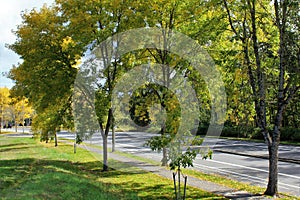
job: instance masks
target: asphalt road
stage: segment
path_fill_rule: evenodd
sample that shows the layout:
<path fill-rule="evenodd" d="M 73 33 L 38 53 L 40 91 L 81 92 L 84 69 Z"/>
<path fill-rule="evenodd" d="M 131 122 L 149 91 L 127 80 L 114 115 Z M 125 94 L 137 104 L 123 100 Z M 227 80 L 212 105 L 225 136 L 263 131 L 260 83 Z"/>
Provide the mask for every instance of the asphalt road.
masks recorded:
<path fill-rule="evenodd" d="M 218 174 L 240 181 L 246 182 L 255 185 L 266 187 L 268 175 L 268 160 L 264 158 L 259 158 L 250 156 L 236 155 L 234 152 L 246 154 L 259 155 L 263 156 L 267 155 L 266 144 L 260 143 L 243 142 L 221 139 L 219 139 L 214 147 L 213 159 L 204 160 L 198 155 L 195 161 L 193 169 L 209 173 Z M 116 149 L 122 151 L 146 158 L 148 158 L 156 161 L 160 161 L 162 157 L 161 153 L 153 152 L 147 147 L 144 147 L 144 144 L 153 134 L 137 132 L 118 132 L 116 135 Z M 300 164 L 287 162 L 278 162 L 279 174 L 279 192 L 286 192 L 300 197 Z M 294 159 L 298 159 L 300 150 L 300 147 L 288 146 L 282 146 L 280 152 L 281 157 L 291 157 Z M 86 142 L 102 145 L 101 134 L 95 134 L 91 139 Z M 73 139 L 75 134 L 66 133 L 59 133 L 59 137 Z M 111 138 L 110 135 L 108 139 L 110 148 L 111 142 Z M 231 153 L 224 153 L 224 151 L 233 152 Z"/>

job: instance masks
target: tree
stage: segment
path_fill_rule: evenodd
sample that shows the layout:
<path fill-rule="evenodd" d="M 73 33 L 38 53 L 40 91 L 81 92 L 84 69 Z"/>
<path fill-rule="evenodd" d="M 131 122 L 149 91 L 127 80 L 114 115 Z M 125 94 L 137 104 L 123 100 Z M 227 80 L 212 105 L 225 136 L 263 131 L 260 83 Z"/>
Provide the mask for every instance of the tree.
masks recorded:
<path fill-rule="evenodd" d="M 147 51 L 134 51 L 136 60 L 143 60 L 152 59 L 157 63 L 162 64 L 163 85 L 167 87 L 173 72 L 172 68 L 178 68 L 181 75 L 191 72 L 192 70 L 179 69 L 186 67 L 183 62 L 177 62 L 176 57 L 168 52 L 169 37 L 174 27 L 174 18 L 177 8 L 183 9 L 188 6 L 177 1 L 168 2 L 164 1 L 161 2 L 153 2 L 154 6 L 149 9 L 148 5 L 136 6 L 138 4 L 131 4 L 134 6 L 129 6 L 124 2 L 119 5 L 115 5 L 111 8 L 107 6 L 103 8 L 104 4 L 97 5 L 93 4 L 92 8 L 96 8 L 96 11 L 84 12 L 90 14 L 96 13 L 91 19 L 96 19 L 96 25 L 88 24 L 87 30 L 91 30 L 88 27 L 95 27 L 98 29 L 91 31 L 96 34 L 96 39 L 93 44 L 101 44 L 96 53 L 101 57 L 100 62 L 103 68 L 99 70 L 88 65 L 81 71 L 82 78 L 87 81 L 85 86 L 92 85 L 91 92 L 87 87 L 79 86 L 82 94 L 89 99 L 86 103 L 81 104 L 93 110 L 94 106 L 92 90 L 96 90 L 96 103 L 95 108 L 97 115 L 99 125 L 103 140 L 104 155 L 104 170 L 106 169 L 107 151 L 107 137 L 113 116 L 111 106 L 111 97 L 113 89 L 119 76 L 132 66 L 132 62 L 128 62 L 124 56 L 122 59 L 117 57 L 118 53 L 118 47 L 124 38 L 114 37 L 107 41 L 105 40 L 107 36 L 112 36 L 128 28 L 123 25 L 128 23 L 126 15 L 139 15 L 138 11 L 142 10 L 146 12 L 148 17 L 143 17 L 142 21 L 137 20 L 136 24 L 129 23 L 130 27 L 138 27 L 142 25 L 156 25 L 162 28 L 162 46 L 166 47 L 163 51 L 157 47 L 147 48 Z M 90 72 L 96 81 L 93 86 L 92 82 L 88 82 L 88 69 L 92 69 Z M 164 149 L 163 164 L 167 165 L 166 152 L 165 147 L 161 147 Z M 90 65 L 97 64 L 96 60 L 88 61 Z M 165 128 L 162 126 L 162 136 L 165 132 Z M 77 14 L 73 14 L 74 18 L 78 17 Z M 80 20 L 88 17 L 81 16 Z M 178 17 L 180 22 L 185 20 Z M 108 102 L 104 107 L 103 101 Z M 124 14 L 121 13 L 122 9 L 124 9 Z M 100 79 L 106 80 L 101 82 Z M 167 3 L 168 7 L 164 7 Z M 69 8 L 66 12 L 70 12 Z M 105 15 L 109 12 L 109 16 Z M 158 99 L 162 99 L 161 95 Z M 89 6 L 84 7 L 89 9 Z M 194 83 L 198 82 L 195 79 Z M 73 19 L 72 22 L 77 20 Z M 76 36 L 71 38 L 77 38 Z M 111 53 L 112 51 L 117 53 Z"/>
<path fill-rule="evenodd" d="M 249 80 L 251 86 L 256 115 L 256 122 L 268 146 L 269 156 L 269 179 L 267 188 L 264 194 L 271 195 L 277 195 L 278 191 L 278 171 L 277 167 L 278 159 L 278 147 L 280 140 L 280 129 L 282 125 L 282 119 L 283 113 L 287 105 L 293 98 L 299 89 L 299 74 L 295 72 L 299 71 L 299 39 L 299 15 L 295 14 L 299 9 L 299 4 L 294 1 L 275 1 L 272 8 L 267 1 L 258 2 L 254 0 L 241 1 L 234 4 L 229 4 L 228 1 L 224 0 L 223 3 L 228 19 L 230 27 L 234 34 L 235 39 L 241 42 L 242 49 L 244 56 L 244 61 L 243 65 L 247 68 L 248 72 Z M 266 85 L 266 81 L 273 81 L 279 85 L 273 90 L 277 96 L 276 103 L 276 113 L 273 119 L 269 119 L 273 129 L 270 133 L 268 130 L 267 111 L 271 107 L 266 104 L 267 95 L 265 83 Z M 274 66 L 278 65 L 274 74 L 268 70 L 266 63 L 268 60 L 267 52 L 263 51 L 264 37 L 270 38 L 267 42 L 270 46 L 269 50 L 273 50 L 272 55 L 275 55 L 273 62 Z M 237 5 L 240 11 L 235 10 Z M 240 8 L 243 8 L 241 13 Z"/>
<path fill-rule="evenodd" d="M 300 69 L 300 41 L 299 43 L 300 35 L 300 18 L 299 13 L 300 9 L 298 1 L 290 0 L 283 0 L 279 2 L 276 0 L 274 1 L 275 23 L 279 33 L 279 49 L 278 54 L 279 60 L 278 69 L 279 73 L 278 77 L 277 100 L 277 109 L 274 121 L 274 127 L 271 136 L 271 140 L 268 141 L 269 159 L 269 180 L 267 189 L 264 194 L 273 195 L 277 195 L 278 189 L 278 170 L 277 166 L 278 158 L 278 147 L 280 140 L 280 130 L 282 126 L 283 113 L 287 106 L 300 89 L 300 79 L 299 75 Z"/>
<path fill-rule="evenodd" d="M 33 112 L 32 108 L 29 103 L 27 98 L 24 97 L 20 99 L 18 98 L 11 98 L 9 106 L 7 109 L 6 113 L 9 119 L 13 121 L 15 125 L 15 131 L 17 132 L 19 124 L 23 126 L 23 133 L 25 124 L 24 123 L 25 119 L 31 117 Z"/>
<path fill-rule="evenodd" d="M 139 17 L 136 17 L 135 8 L 136 1 L 94 1 L 85 1 L 82 9 L 82 2 L 78 4 L 78 1 L 59 1 L 63 15 L 68 16 L 70 23 L 68 27 L 71 30 L 79 30 L 76 32 L 72 32 L 72 38 L 79 43 L 81 42 L 88 46 L 88 51 L 98 49 L 99 51 L 99 61 L 103 66 L 90 66 L 90 62 L 94 62 L 89 60 L 87 65 L 84 64 L 80 72 L 87 82 L 88 78 L 84 76 L 90 76 L 84 72 L 90 68 L 94 73 L 95 71 L 94 81 L 87 83 L 93 86 L 93 94 L 88 94 L 87 90 L 79 85 L 76 85 L 79 93 L 86 97 L 87 103 L 81 104 L 87 108 L 95 109 L 97 117 L 97 121 L 103 142 L 103 169 L 104 171 L 108 170 L 107 139 L 109 131 L 112 127 L 113 119 L 113 112 L 111 106 L 111 97 L 114 86 L 118 78 L 126 66 L 126 62 L 122 63 L 122 59 L 117 57 L 111 57 L 110 51 L 112 46 L 116 52 L 121 41 L 116 40 L 112 40 L 106 43 L 105 40 L 110 37 L 127 29 L 141 26 L 139 23 Z M 77 123 L 78 130 L 82 133 L 84 125 L 80 121 L 81 125 Z M 91 133 L 97 130 L 91 127 L 87 129 Z M 89 99 L 93 99 L 95 97 L 96 98 L 95 102 L 90 102 Z M 78 116 L 81 120 L 85 120 L 80 116 Z M 94 122 L 92 118 L 90 121 Z"/>
<path fill-rule="evenodd" d="M 0 88 L 0 132 L 1 134 L 1 130 L 3 126 L 4 114 L 5 111 L 9 105 L 10 101 L 9 94 L 9 89 L 7 88 Z"/>
<path fill-rule="evenodd" d="M 196 70 L 193 70 L 189 63 L 179 56 L 169 51 L 173 45 L 170 39 L 174 31 L 180 30 L 185 34 L 189 36 L 194 36 L 195 32 L 191 27 L 195 27 L 195 22 L 199 21 L 203 22 L 204 17 L 201 16 L 203 3 L 198 1 L 180 1 L 176 0 L 168 1 L 163 0 L 161 1 L 153 1 L 142 6 L 145 10 L 145 20 L 150 27 L 157 27 L 161 29 L 162 38 L 159 44 L 155 44 L 152 48 L 148 48 L 140 57 L 143 58 L 147 58 L 154 63 L 160 64 L 160 72 L 162 75 L 162 85 L 169 89 L 172 79 L 177 76 L 186 76 L 188 81 L 192 82 L 193 88 L 198 92 L 196 92 L 199 102 L 209 106 L 209 94 L 206 85 L 201 77 Z M 209 110 L 202 106 L 199 111 L 199 123 L 204 123 L 205 120 L 209 121 Z M 168 165 L 168 151 L 166 147 L 162 147 L 162 165 L 164 166 Z M 166 108 L 162 104 L 167 101 L 162 94 L 165 92 L 157 92 L 156 95 L 161 103 L 161 113 Z M 160 133 L 163 139 L 169 134 L 165 124 L 161 123 Z M 159 45 L 163 46 L 165 48 L 161 49 Z M 174 120 L 175 125 L 177 120 Z M 173 128 L 175 130 L 176 125 Z"/>
<path fill-rule="evenodd" d="M 80 57 L 83 51 L 82 46 L 74 42 L 65 29 L 65 23 L 67 20 L 60 16 L 58 7 L 50 7 L 44 6 L 38 11 L 34 9 L 29 12 L 22 13 L 23 22 L 14 33 L 17 37 L 17 41 L 8 47 L 21 56 L 22 62 L 16 66 L 14 66 L 9 75 L 16 83 L 12 90 L 12 96 L 26 96 L 38 115 L 35 119 L 42 118 L 50 109 L 56 109 L 50 112 L 56 112 L 60 119 L 63 117 L 72 121 L 68 112 L 62 112 L 70 109 L 60 109 L 71 105 L 72 87 L 78 70 L 76 66 L 79 62 Z M 53 123 L 59 122 L 60 123 L 50 125 L 60 128 L 62 120 L 54 120 Z M 46 127 L 38 125 L 38 123 L 34 123 L 35 128 L 39 128 Z M 41 130 L 43 134 L 48 132 L 45 130 Z M 47 135 L 42 137 L 47 137 Z"/>

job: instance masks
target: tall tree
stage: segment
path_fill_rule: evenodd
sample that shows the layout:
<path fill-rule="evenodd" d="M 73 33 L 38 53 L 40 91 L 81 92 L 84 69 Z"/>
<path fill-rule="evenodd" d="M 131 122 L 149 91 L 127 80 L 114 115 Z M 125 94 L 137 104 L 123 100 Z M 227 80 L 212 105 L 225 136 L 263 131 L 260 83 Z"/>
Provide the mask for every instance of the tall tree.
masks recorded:
<path fill-rule="evenodd" d="M 158 44 L 152 48 L 148 48 L 146 52 L 143 53 L 142 57 L 150 58 L 150 61 L 154 63 L 160 64 L 161 68 L 160 72 L 162 75 L 163 80 L 162 85 L 169 89 L 172 79 L 177 76 L 173 74 L 186 76 L 187 80 L 191 82 L 196 92 L 199 102 L 203 103 L 199 115 L 200 123 L 204 123 L 205 120 L 209 121 L 208 112 L 204 105 L 209 103 L 209 93 L 203 80 L 196 70 L 193 70 L 191 66 L 182 58 L 179 57 L 182 55 L 176 55 L 170 51 L 172 45 L 170 39 L 173 33 L 171 32 L 180 30 L 187 35 L 194 37 L 195 35 L 195 30 L 191 28 L 195 26 L 196 21 L 200 21 L 203 22 L 203 18 L 199 17 L 202 13 L 202 2 L 196 1 L 181 1 L 175 0 L 167 1 L 164 0 L 160 1 L 152 1 L 148 4 L 142 5 L 145 10 L 145 20 L 150 27 L 157 27 L 161 29 L 161 33 L 163 37 L 161 40 L 161 44 Z M 165 167 L 168 163 L 168 150 L 166 147 L 162 147 L 162 152 L 163 156 L 161 162 Z M 166 124 L 162 123 L 160 133 L 163 138 L 170 133 L 166 128 Z M 161 103 L 168 100 L 164 99 L 163 92 L 157 94 Z M 166 108 L 162 105 L 161 105 L 161 112 Z M 165 49 L 161 49 L 159 45 L 163 46 Z"/>
<path fill-rule="evenodd" d="M 38 11 L 34 9 L 29 12 L 22 13 L 23 22 L 14 33 L 16 34 L 17 38 L 16 42 L 8 47 L 21 56 L 22 62 L 13 68 L 10 72 L 10 76 L 16 83 L 12 90 L 12 96 L 27 96 L 38 115 L 44 115 L 44 112 L 48 112 L 50 106 L 52 109 L 59 108 L 55 105 L 65 104 L 61 107 L 69 106 L 71 101 L 67 102 L 72 94 L 72 88 L 77 72 L 77 65 L 83 50 L 80 45 L 75 43 L 65 30 L 65 24 L 66 20 L 60 15 L 58 7 L 50 7 L 44 6 Z M 56 128 L 62 124 L 55 124 Z M 61 113 L 62 116 L 68 113 Z M 33 123 L 39 127 L 44 127 Z M 44 134 L 46 131 L 42 131 Z M 54 111 L 59 112 L 59 110 Z"/>
<path fill-rule="evenodd" d="M 120 41 L 116 40 L 109 41 L 112 43 L 103 43 L 107 38 L 126 30 L 129 28 L 137 28 L 142 26 L 135 11 L 137 1 L 103 1 L 95 0 L 83 2 L 59 0 L 61 10 L 64 16 L 69 19 L 69 30 L 72 31 L 72 37 L 79 43 L 84 43 L 86 46 L 88 51 L 98 47 L 100 54 L 99 58 L 102 65 L 92 69 L 96 71 L 95 82 L 90 84 L 98 83 L 94 86 L 96 102 L 89 102 L 90 107 L 94 107 L 97 115 L 97 119 L 103 142 L 103 169 L 104 171 L 108 170 L 108 163 L 107 140 L 109 131 L 112 127 L 113 119 L 113 113 L 111 105 L 111 98 L 113 89 L 119 76 L 126 64 L 121 62 L 121 58 L 111 57 L 110 50 L 113 46 L 117 52 Z M 85 65 L 81 69 L 83 73 L 91 67 L 89 64 Z M 84 88 L 81 89 L 82 94 L 86 92 Z M 85 94 L 86 98 L 90 98 L 89 94 Z M 105 106 L 102 102 L 106 102 Z M 94 131 L 91 128 L 90 131 Z"/>
<path fill-rule="evenodd" d="M 278 146 L 280 142 L 280 130 L 282 126 L 283 113 L 287 106 L 300 89 L 300 41 L 300 6 L 298 1 L 292 0 L 281 0 L 283 1 L 274 0 L 275 22 L 279 35 L 279 48 L 278 52 L 279 60 L 278 68 L 279 73 L 278 77 L 277 100 L 277 109 L 274 121 L 274 127 L 271 135 L 271 139 L 268 143 L 269 157 L 269 180 L 267 189 L 264 194 L 273 195 L 277 195 L 278 191 L 278 169 L 277 165 L 278 161 Z M 252 2 L 253 9 L 255 13 L 254 6 Z"/>
<path fill-rule="evenodd" d="M 244 56 L 244 66 L 247 67 L 249 80 L 251 86 L 256 115 L 256 119 L 257 125 L 263 135 L 268 146 L 269 156 L 269 179 L 267 188 L 264 194 L 273 195 L 277 195 L 278 191 L 278 170 L 277 166 L 278 160 L 278 148 L 280 141 L 280 129 L 282 125 L 282 118 L 285 108 L 292 99 L 299 89 L 299 73 L 294 73 L 299 70 L 299 15 L 295 15 L 299 10 L 299 4 L 295 1 L 284 0 L 279 2 L 275 1 L 272 7 L 267 0 L 259 2 L 254 0 L 241 1 L 233 3 L 223 0 L 223 5 L 227 14 L 229 25 L 234 34 L 236 39 L 241 42 L 242 49 Z M 268 124 L 267 117 L 267 113 L 270 108 L 266 102 L 268 95 L 266 88 L 266 80 L 278 83 L 277 89 L 273 89 L 276 93 L 277 97 L 276 104 L 277 110 L 274 118 L 270 120 L 270 124 Z M 267 52 L 262 48 L 266 38 L 268 38 L 269 50 L 273 50 L 272 54 L 275 59 L 274 64 L 277 73 L 273 74 L 267 67 L 273 67 L 267 65 Z M 272 125 L 273 131 L 269 132 L 267 126 Z"/>

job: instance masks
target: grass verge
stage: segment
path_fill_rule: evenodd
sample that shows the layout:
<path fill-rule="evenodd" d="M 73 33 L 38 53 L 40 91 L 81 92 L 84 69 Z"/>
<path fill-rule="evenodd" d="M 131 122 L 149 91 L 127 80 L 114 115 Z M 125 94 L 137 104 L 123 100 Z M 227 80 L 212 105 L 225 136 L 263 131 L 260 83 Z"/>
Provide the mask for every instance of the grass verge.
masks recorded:
<path fill-rule="evenodd" d="M 101 155 L 94 155 L 84 149 L 78 148 L 74 155 L 72 146 L 60 143 L 58 147 L 53 147 L 53 144 L 46 144 L 30 138 L 16 138 L 0 136 L 0 199 L 112 199 L 172 199 L 174 198 L 172 181 L 148 172 L 143 171 L 120 162 L 110 160 L 110 166 L 116 166 L 117 171 L 112 169 L 107 172 L 101 172 L 102 164 L 100 160 Z M 188 186 L 187 199 L 224 199 L 222 197 Z"/>

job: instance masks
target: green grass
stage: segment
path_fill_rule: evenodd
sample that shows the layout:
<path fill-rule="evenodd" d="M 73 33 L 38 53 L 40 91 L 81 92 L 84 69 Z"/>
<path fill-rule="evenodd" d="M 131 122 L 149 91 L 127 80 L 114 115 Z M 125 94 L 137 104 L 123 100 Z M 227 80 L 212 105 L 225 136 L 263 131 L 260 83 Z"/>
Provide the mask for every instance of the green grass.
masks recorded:
<path fill-rule="evenodd" d="M 72 146 L 60 143 L 58 147 L 54 147 L 53 143 L 48 144 L 42 143 L 30 138 L 12 138 L 0 136 L 0 199 L 113 199 L 174 199 L 172 181 L 154 174 L 137 169 L 126 164 L 109 159 L 110 167 L 114 168 L 107 172 L 101 172 L 102 164 L 100 161 L 101 155 L 91 153 L 81 148 L 77 148 L 77 153 L 74 155 Z M 224 199 L 224 198 L 192 187 L 188 187 L 187 192 L 187 199 Z"/>
<path fill-rule="evenodd" d="M 226 178 L 222 176 L 209 174 L 204 173 L 189 169 L 183 169 L 183 173 L 187 175 L 191 176 L 204 180 L 216 183 L 234 189 L 247 191 L 254 194 L 261 194 L 263 193 L 265 189 L 261 187 L 249 185 L 250 184 L 243 183 L 230 179 Z"/>

